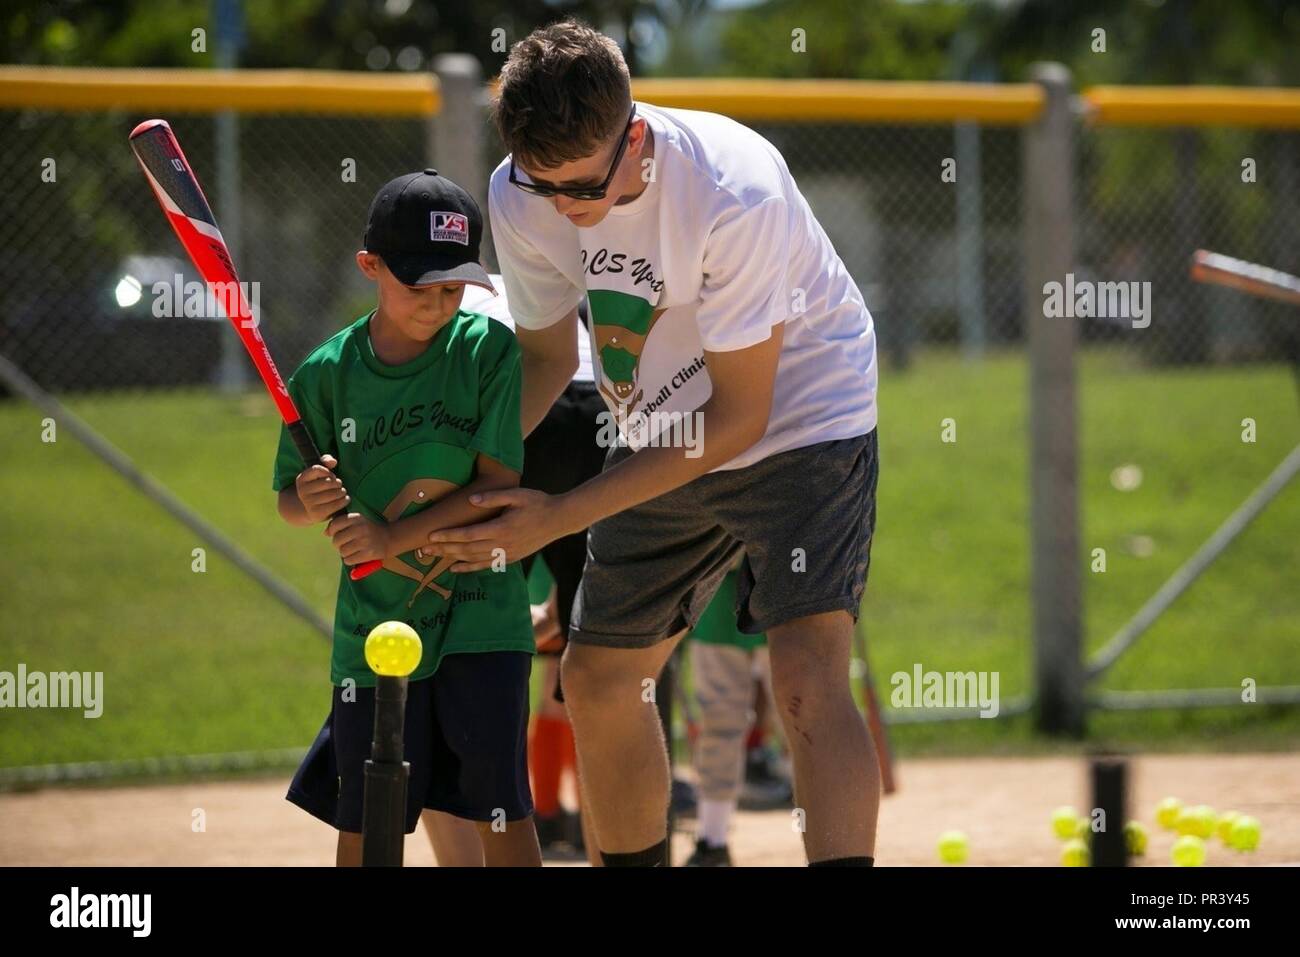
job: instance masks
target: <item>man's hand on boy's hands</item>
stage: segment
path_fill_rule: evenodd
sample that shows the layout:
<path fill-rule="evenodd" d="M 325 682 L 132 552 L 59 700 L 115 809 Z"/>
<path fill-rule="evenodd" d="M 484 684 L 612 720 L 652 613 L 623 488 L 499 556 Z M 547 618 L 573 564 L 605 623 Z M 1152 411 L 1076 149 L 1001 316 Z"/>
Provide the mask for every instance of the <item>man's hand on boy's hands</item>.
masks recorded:
<path fill-rule="evenodd" d="M 470 498 L 471 503 L 485 509 L 506 509 L 503 513 L 491 520 L 473 525 L 439 530 L 429 534 L 429 541 L 438 546 L 430 550 L 442 556 L 459 560 L 450 570 L 459 573 L 491 569 L 497 549 L 503 550 L 507 562 L 512 563 L 538 551 L 547 544 L 569 533 L 559 505 L 560 497 L 529 489 L 510 488 L 477 493 Z"/>
<path fill-rule="evenodd" d="M 390 529 L 386 524 L 374 522 L 357 513 L 350 513 L 344 517 L 330 521 L 325 529 L 325 533 L 330 539 L 346 565 L 352 566 L 374 560 L 382 561 L 388 557 Z"/>
<path fill-rule="evenodd" d="M 297 476 L 295 485 L 298 497 L 311 523 L 324 521 L 350 501 L 340 479 L 330 471 L 339 464 L 332 456 L 324 455 L 321 460 L 325 465 L 315 464 L 305 469 Z"/>

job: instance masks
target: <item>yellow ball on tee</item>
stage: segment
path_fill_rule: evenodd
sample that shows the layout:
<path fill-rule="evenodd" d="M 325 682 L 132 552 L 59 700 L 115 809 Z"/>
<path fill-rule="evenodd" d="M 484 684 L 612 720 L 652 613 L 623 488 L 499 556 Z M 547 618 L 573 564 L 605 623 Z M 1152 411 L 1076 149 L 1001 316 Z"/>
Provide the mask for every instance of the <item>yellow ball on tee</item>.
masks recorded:
<path fill-rule="evenodd" d="M 388 621 L 374 627 L 366 638 L 364 651 L 367 664 L 378 676 L 407 677 L 418 667 L 422 657 L 422 643 L 417 633 L 407 624 L 397 621 Z"/>

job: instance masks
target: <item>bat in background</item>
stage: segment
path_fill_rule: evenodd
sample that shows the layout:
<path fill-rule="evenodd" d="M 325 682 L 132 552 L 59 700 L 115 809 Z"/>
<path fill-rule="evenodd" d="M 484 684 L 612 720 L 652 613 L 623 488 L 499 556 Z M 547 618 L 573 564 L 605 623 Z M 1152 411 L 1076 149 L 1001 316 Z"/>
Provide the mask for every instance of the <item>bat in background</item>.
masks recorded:
<path fill-rule="evenodd" d="M 217 296 L 276 405 L 305 465 L 321 464 L 321 456 L 281 378 L 242 291 L 231 257 L 205 196 L 169 124 L 160 118 L 139 123 L 129 136 L 130 145 L 170 223 L 201 276 Z M 352 566 L 349 577 L 358 581 L 383 566 L 378 560 Z M 334 512 L 333 518 L 346 516 L 346 507 Z"/>
<path fill-rule="evenodd" d="M 1197 250 L 1192 259 L 1191 276 L 1195 281 L 1227 286 L 1258 297 L 1268 298 L 1300 306 L 1300 278 L 1274 269 L 1204 250 Z"/>
<path fill-rule="evenodd" d="M 855 628 L 853 642 L 854 654 L 861 659 L 863 671 L 861 678 L 864 717 L 877 752 L 881 774 L 882 792 L 887 795 L 896 792 L 898 787 L 895 775 L 892 751 L 887 729 L 885 725 L 867 659 L 865 641 L 860 631 Z"/>

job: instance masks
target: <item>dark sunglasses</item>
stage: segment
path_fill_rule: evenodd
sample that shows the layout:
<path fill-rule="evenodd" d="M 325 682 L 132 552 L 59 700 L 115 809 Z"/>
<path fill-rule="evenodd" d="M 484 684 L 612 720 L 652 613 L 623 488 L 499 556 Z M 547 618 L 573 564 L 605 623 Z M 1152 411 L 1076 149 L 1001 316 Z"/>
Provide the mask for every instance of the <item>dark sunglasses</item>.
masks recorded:
<path fill-rule="evenodd" d="M 599 200 L 605 198 L 607 191 L 628 144 L 631 124 L 635 116 L 635 103 L 634 103 L 608 173 L 603 182 L 599 186 L 570 188 L 546 186 L 531 182 L 524 182 L 517 179 L 514 160 L 512 154 L 509 175 L 509 182 L 521 189 L 532 194 L 546 197 L 561 195 L 580 200 Z"/>

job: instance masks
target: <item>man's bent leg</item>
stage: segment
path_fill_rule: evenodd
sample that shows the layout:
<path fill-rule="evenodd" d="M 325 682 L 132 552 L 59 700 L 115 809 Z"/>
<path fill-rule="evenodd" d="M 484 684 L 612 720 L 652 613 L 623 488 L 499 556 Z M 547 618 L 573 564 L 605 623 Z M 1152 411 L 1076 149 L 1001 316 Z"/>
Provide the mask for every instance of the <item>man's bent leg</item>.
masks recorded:
<path fill-rule="evenodd" d="M 584 801 L 583 814 L 589 816 L 602 853 L 627 854 L 645 850 L 666 839 L 670 776 L 666 745 L 654 699 L 645 680 L 655 681 L 684 632 L 648 648 L 628 649 L 570 643 L 563 654 L 561 680 L 578 755 Z"/>
<path fill-rule="evenodd" d="M 838 611 L 791 620 L 768 630 L 773 690 L 793 759 L 796 807 L 804 813 L 804 844 L 809 863 L 874 857 L 875 836 L 881 789 L 878 759 L 869 734 L 852 695 L 849 672 L 851 642 L 854 624 L 848 612 Z"/>

